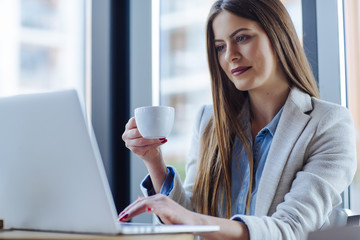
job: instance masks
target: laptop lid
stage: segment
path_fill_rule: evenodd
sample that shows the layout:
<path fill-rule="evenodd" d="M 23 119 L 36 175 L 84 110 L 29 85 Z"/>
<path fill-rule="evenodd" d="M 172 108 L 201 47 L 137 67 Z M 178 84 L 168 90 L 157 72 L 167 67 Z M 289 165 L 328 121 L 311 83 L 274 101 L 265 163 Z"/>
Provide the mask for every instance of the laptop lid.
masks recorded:
<path fill-rule="evenodd" d="M 27 229 L 72 232 L 99 233 L 114 234 L 119 233 L 128 234 L 151 233 L 187 232 L 206 232 L 219 230 L 219 226 L 173 225 L 160 225 L 162 226 L 131 224 L 120 224 L 117 220 L 117 214 L 97 144 L 91 126 L 87 124 L 86 118 L 75 89 L 54 92 L 23 95 L 11 97 L 0 98 L 0 219 L 4 219 L 5 228 Z"/>
<path fill-rule="evenodd" d="M 37 229 L 42 230 L 80 232 L 113 233 L 118 232 L 114 222 L 117 216 L 101 158 L 96 144 L 90 138 L 85 118 L 75 89 L 57 92 L 33 94 L 2 98 L 0 100 L 0 218 L 4 219 L 5 228 Z"/>

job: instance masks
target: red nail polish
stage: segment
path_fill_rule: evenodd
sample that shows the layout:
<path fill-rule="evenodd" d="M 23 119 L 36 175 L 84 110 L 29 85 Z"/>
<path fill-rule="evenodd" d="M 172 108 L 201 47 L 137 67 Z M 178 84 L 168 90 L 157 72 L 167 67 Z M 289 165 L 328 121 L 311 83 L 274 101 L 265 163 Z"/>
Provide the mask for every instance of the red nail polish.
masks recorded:
<path fill-rule="evenodd" d="M 120 221 L 122 221 L 128 217 L 128 214 L 127 214 L 121 218 Z"/>
<path fill-rule="evenodd" d="M 163 144 L 167 142 L 167 139 L 165 139 L 160 142 Z"/>
<path fill-rule="evenodd" d="M 148 213 L 149 212 L 152 212 L 154 210 L 151 208 L 147 208 Z"/>
<path fill-rule="evenodd" d="M 163 141 L 164 140 L 167 138 L 159 138 L 159 140 Z"/>

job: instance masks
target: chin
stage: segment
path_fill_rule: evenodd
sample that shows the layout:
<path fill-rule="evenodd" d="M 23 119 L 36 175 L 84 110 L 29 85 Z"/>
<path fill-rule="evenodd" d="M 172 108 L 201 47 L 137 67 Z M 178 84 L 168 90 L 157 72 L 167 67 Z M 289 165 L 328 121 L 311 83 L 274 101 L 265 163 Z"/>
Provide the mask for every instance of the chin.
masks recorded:
<path fill-rule="evenodd" d="M 234 82 L 234 86 L 237 90 L 242 91 L 248 91 L 252 89 L 252 88 L 253 87 L 248 84 L 244 84 L 243 80 L 242 82 Z"/>
<path fill-rule="evenodd" d="M 248 91 L 252 88 L 248 88 L 243 86 L 236 86 L 235 84 L 235 88 L 239 91 L 246 92 L 244 91 Z"/>

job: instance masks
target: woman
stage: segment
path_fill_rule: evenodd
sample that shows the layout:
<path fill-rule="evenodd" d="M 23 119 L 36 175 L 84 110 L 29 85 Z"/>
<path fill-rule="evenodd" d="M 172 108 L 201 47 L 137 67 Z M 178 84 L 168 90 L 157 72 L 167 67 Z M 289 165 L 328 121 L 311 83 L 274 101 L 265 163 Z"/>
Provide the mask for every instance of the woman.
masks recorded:
<path fill-rule="evenodd" d="M 137 130 L 135 120 L 130 118 L 123 135 L 127 147 L 142 158 L 149 171 L 149 176 L 142 184 L 146 198 L 140 198 L 119 214 L 119 221 L 126 221 L 143 212 L 155 213 L 165 224 L 203 224 L 220 225 L 221 231 L 201 236 L 211 239 L 304 239 L 308 233 L 328 224 L 328 217 L 334 207 L 341 203 L 341 193 L 350 183 L 356 170 L 354 129 L 350 113 L 344 107 L 318 100 L 319 95 L 314 78 L 287 11 L 279 0 L 221 0 L 215 2 L 211 9 L 207 24 L 207 46 L 209 67 L 211 75 L 213 106 L 204 106 L 198 114 L 184 188 L 175 170 L 166 167 L 158 147 L 165 143 L 166 139 L 155 140 L 143 139 Z"/>

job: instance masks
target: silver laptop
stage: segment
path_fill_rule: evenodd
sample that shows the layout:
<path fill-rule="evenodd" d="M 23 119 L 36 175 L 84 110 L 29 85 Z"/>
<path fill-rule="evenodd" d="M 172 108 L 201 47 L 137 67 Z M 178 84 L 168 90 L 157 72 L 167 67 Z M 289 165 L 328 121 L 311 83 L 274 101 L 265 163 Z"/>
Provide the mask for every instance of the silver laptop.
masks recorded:
<path fill-rule="evenodd" d="M 122 224 L 117 221 L 117 214 L 97 144 L 93 134 L 92 127 L 88 124 L 76 90 L 65 90 L 55 92 L 23 95 L 11 97 L 0 98 L 0 219 L 3 219 L 5 228 L 71 232 L 116 234 L 162 233 L 185 232 L 206 232 L 219 230 L 219 226 L 177 225 L 156 225 Z"/>

